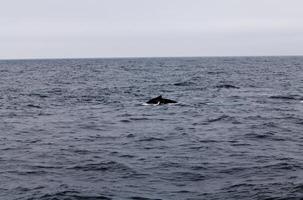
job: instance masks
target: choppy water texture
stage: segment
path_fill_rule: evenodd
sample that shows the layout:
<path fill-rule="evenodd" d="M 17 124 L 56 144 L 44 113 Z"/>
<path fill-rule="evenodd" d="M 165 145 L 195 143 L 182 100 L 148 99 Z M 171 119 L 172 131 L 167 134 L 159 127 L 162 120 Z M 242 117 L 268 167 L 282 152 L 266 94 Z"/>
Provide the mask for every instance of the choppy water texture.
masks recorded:
<path fill-rule="evenodd" d="M 303 197 L 303 57 L 245 57 L 241 58 L 167 58 L 133 59 L 91 59 L 0 61 L 0 199 L 8 200 L 27 199 L 57 200 L 66 199 L 132 199 L 136 200 L 161 199 L 299 199 Z M 178 104 L 155 106 L 143 106 L 144 102 L 158 95 L 178 101 Z"/>

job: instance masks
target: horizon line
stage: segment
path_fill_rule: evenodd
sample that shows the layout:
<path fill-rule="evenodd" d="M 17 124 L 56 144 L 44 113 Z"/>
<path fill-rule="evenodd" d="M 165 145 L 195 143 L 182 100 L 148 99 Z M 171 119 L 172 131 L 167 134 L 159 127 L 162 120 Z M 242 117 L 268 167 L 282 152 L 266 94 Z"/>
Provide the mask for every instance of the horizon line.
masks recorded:
<path fill-rule="evenodd" d="M 303 54 L 298 54 L 296 55 L 235 55 L 209 56 L 120 56 L 92 57 L 53 57 L 47 58 L 49 57 L 44 57 L 38 58 L 40 57 L 26 58 L 3 58 L 5 59 L 0 58 L 0 61 L 16 61 L 21 60 L 19 61 L 26 60 L 70 60 L 77 59 L 81 60 L 90 59 L 143 59 L 162 58 L 223 58 L 240 57 L 238 58 L 245 57 L 302 57 L 303 55 Z"/>

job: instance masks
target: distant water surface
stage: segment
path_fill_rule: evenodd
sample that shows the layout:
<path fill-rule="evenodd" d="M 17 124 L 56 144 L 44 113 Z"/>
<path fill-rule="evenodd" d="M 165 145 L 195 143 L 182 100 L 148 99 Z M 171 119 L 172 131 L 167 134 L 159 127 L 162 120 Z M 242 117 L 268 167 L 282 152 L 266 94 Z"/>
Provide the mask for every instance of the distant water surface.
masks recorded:
<path fill-rule="evenodd" d="M 55 60 L 20 60 L 0 61 L 0 199 L 8 200 L 39 199 L 45 200 L 121 199 L 145 200 L 154 199 L 189 200 L 212 199 L 303 199 L 303 57 L 223 57 L 221 58 L 153 58 L 131 59 L 77 59 Z M 142 103 L 158 95 L 178 101 L 176 105 L 147 106 Z"/>

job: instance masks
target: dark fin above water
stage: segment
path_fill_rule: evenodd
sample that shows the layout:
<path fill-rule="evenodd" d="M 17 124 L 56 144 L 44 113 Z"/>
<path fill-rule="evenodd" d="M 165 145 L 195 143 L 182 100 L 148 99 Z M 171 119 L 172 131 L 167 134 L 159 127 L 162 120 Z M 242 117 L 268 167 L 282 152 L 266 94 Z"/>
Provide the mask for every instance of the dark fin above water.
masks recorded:
<path fill-rule="evenodd" d="M 173 103 L 177 103 L 176 101 L 168 99 L 162 98 L 161 94 L 160 96 L 159 96 L 155 98 L 153 98 L 146 102 L 148 104 L 159 104 L 157 105 L 164 104 Z"/>

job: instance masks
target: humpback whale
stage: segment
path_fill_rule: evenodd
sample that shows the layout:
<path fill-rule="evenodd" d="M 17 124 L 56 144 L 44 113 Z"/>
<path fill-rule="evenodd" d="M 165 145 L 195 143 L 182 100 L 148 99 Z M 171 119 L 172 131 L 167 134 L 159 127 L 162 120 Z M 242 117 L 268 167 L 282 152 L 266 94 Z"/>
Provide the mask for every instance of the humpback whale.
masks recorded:
<path fill-rule="evenodd" d="M 168 99 L 162 98 L 161 94 L 160 96 L 159 96 L 155 98 L 150 99 L 148 102 L 145 103 L 150 104 L 156 104 L 158 105 L 172 103 L 177 103 L 176 101 Z"/>

